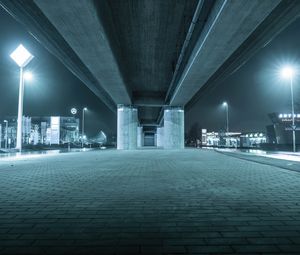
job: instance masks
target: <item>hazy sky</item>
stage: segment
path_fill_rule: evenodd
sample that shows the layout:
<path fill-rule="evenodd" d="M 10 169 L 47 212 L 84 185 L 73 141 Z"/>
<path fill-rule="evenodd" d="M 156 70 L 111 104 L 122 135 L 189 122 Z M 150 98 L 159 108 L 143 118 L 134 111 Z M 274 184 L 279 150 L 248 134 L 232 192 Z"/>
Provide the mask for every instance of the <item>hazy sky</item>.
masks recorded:
<path fill-rule="evenodd" d="M 19 72 L 18 66 L 8 56 L 21 42 L 35 57 L 28 66 L 34 77 L 33 82 L 26 82 L 24 104 L 24 114 L 31 116 L 59 115 L 63 116 L 70 115 L 70 109 L 75 106 L 79 111 L 85 106 L 90 109 L 86 114 L 86 131 L 88 136 L 92 136 L 101 130 L 107 133 L 116 133 L 116 115 L 107 108 L 90 90 L 49 53 L 19 24 L 4 11 L 0 8 L 0 27 L 1 31 L 0 44 L 0 118 L 7 115 L 17 115 Z M 267 114 L 273 112 L 290 112 L 290 90 L 287 81 L 281 80 L 277 73 L 280 66 L 289 61 L 300 62 L 300 36 L 299 32 L 300 20 L 291 25 L 240 69 L 221 83 L 212 91 L 195 104 L 191 110 L 185 113 L 186 119 L 186 132 L 193 124 L 198 123 L 201 127 L 217 131 L 225 127 L 225 112 L 221 105 L 225 99 L 229 104 L 230 130 L 235 131 L 265 131 L 265 126 L 271 123 Z M 295 81 L 295 91 L 296 111 L 300 111 L 299 107 L 300 97 L 300 79 Z"/>

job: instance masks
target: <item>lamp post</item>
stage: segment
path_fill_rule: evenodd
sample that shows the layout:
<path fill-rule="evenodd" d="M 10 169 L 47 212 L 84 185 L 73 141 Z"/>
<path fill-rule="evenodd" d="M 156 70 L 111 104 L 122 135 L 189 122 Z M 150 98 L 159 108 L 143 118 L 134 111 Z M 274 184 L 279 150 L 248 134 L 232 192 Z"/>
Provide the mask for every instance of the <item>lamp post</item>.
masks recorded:
<path fill-rule="evenodd" d="M 21 44 L 16 48 L 16 50 L 10 54 L 10 56 L 16 63 L 20 68 L 20 72 L 19 93 L 18 111 L 17 132 L 17 138 L 16 149 L 19 149 L 21 152 L 22 146 L 22 124 L 23 108 L 24 88 L 24 79 L 23 70 L 26 65 L 33 59 L 33 55 Z"/>
<path fill-rule="evenodd" d="M 295 72 L 294 68 L 290 66 L 285 66 L 287 67 L 282 68 L 281 73 L 282 77 L 289 79 L 290 83 L 291 97 L 292 118 L 292 130 L 293 148 L 293 152 L 296 152 L 296 128 L 295 121 L 294 104 L 293 86 L 293 78 L 295 74 Z"/>
<path fill-rule="evenodd" d="M 87 109 L 85 106 L 82 110 L 82 146 L 83 148 L 84 138 L 85 140 L 84 129 L 84 122 L 85 118 L 84 120 L 85 115 L 85 111 L 87 111 Z"/>
<path fill-rule="evenodd" d="M 5 149 L 7 149 L 8 135 L 8 121 L 6 120 L 4 120 L 4 123 L 6 123 L 6 127 L 5 136 L 6 137 L 5 142 Z"/>
<path fill-rule="evenodd" d="M 223 102 L 222 106 L 223 105 L 225 107 L 226 111 L 226 131 L 228 134 L 229 130 L 229 116 L 228 107 L 228 103 L 227 102 Z"/>

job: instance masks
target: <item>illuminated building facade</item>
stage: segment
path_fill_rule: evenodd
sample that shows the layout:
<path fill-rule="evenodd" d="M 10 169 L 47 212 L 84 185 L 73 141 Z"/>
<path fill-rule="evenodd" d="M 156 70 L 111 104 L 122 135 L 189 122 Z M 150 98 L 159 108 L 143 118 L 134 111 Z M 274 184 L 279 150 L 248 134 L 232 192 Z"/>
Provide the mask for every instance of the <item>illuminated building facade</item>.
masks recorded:
<path fill-rule="evenodd" d="M 74 117 L 49 116 L 45 117 L 27 117 L 23 116 L 22 143 L 25 145 L 55 145 L 67 143 L 72 142 L 79 142 L 80 138 L 79 133 L 79 119 Z M 17 117 L 6 117 L 0 122 L 3 123 L 4 119 L 8 121 L 7 135 L 8 143 L 8 148 L 14 148 L 16 144 Z M 2 125 L 1 132 L 0 134 L 2 143 L 2 149 L 6 136 L 6 129 L 5 125 Z"/>
<path fill-rule="evenodd" d="M 292 144 L 292 114 L 286 113 L 270 113 L 269 116 L 272 122 L 272 125 L 267 126 L 267 135 L 268 143 L 283 145 Z M 296 144 L 300 144 L 300 113 L 298 113 L 294 115 L 295 124 L 297 128 L 296 129 Z"/>

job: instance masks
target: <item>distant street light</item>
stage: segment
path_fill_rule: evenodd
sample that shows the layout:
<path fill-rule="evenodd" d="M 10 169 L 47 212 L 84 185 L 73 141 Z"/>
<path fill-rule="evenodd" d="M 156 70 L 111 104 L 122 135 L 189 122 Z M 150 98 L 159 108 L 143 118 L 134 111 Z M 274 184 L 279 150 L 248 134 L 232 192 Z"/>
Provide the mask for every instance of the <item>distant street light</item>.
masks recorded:
<path fill-rule="evenodd" d="M 82 142 L 82 148 L 83 146 L 84 141 L 86 138 L 84 130 L 84 121 L 85 111 L 87 111 L 87 109 L 85 106 L 82 110 L 82 140 L 81 138 Z"/>
<path fill-rule="evenodd" d="M 223 102 L 223 107 L 225 107 L 226 111 L 226 131 L 228 134 L 229 130 L 229 116 L 228 107 L 228 103 L 227 102 Z"/>
<path fill-rule="evenodd" d="M 21 44 L 16 48 L 16 50 L 10 54 L 10 56 L 16 63 L 20 68 L 20 72 L 19 93 L 18 113 L 17 132 L 17 140 L 16 149 L 19 149 L 21 152 L 22 146 L 22 124 L 23 108 L 24 88 L 24 81 L 23 68 L 33 59 L 33 55 Z"/>
<path fill-rule="evenodd" d="M 7 149 L 8 135 L 8 121 L 6 120 L 4 120 L 4 123 L 6 123 L 6 133 L 5 138 L 6 136 L 5 143 L 5 149 Z"/>
<path fill-rule="evenodd" d="M 296 152 L 296 128 L 295 121 L 294 104 L 293 86 L 293 77 L 294 77 L 296 73 L 295 69 L 291 66 L 286 66 L 282 68 L 281 72 L 281 76 L 286 79 L 289 79 L 290 81 L 291 97 L 292 115 L 291 113 L 292 121 L 292 127 L 293 145 L 293 152 Z"/>

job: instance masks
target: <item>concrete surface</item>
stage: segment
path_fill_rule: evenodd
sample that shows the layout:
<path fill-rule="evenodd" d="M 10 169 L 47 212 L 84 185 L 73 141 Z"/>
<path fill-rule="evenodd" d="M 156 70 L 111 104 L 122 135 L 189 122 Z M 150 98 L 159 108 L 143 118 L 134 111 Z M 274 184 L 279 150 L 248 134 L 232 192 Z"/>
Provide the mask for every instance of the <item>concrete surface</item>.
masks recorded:
<path fill-rule="evenodd" d="M 234 158 L 208 150 L 194 150 L 190 149 L 169 151 L 153 150 L 120 151 L 114 150 L 64 154 L 16 161 L 0 160 L 0 254 L 154 254 L 300 254 L 300 173 L 289 170 Z"/>
<path fill-rule="evenodd" d="M 280 153 L 260 151 L 256 150 L 255 152 L 242 152 L 238 150 L 226 149 L 217 149 L 215 150 L 223 154 L 242 159 L 269 165 L 280 167 L 286 169 L 300 172 L 300 155 L 297 156 L 298 153 L 292 153 L 292 155 L 291 155 L 287 153 Z"/>
<path fill-rule="evenodd" d="M 197 92 L 207 81 L 242 44 L 251 34 L 267 17 L 280 2 L 280 0 L 272 0 L 230 1 L 217 1 L 212 10 L 209 18 L 194 48 L 189 60 L 174 92 L 169 103 L 174 106 L 187 104 Z"/>
<path fill-rule="evenodd" d="M 76 0 L 72 1 L 60 0 L 54 1 L 46 0 L 20 1 L 0 0 L 0 5 L 27 28 L 39 41 L 78 77 L 111 109 L 115 111 L 117 104 L 133 104 L 139 107 L 139 124 L 161 124 L 164 106 L 187 106 L 196 96 L 203 87 L 208 88 L 214 86 L 215 79 L 222 80 L 249 59 L 248 53 L 263 46 L 272 39 L 274 35 L 291 22 L 299 14 L 300 4 L 296 1 L 272 0 L 217 0 L 188 0 L 106 0 L 98 1 L 88 0 L 84 1 Z M 192 21 L 196 11 L 196 6 L 200 6 L 199 15 Z M 226 69 L 230 58 L 230 72 Z M 257 44 L 257 38 L 265 38 Z"/>
<path fill-rule="evenodd" d="M 137 109 L 136 107 L 119 105 L 118 107 L 117 122 L 117 148 L 120 149 L 136 149 L 137 147 L 137 141 L 138 137 L 137 132 L 138 126 Z"/>
<path fill-rule="evenodd" d="M 171 108 L 166 108 L 164 111 L 164 133 L 163 137 L 164 141 L 163 146 L 166 149 L 183 149 L 184 147 L 184 110 L 180 107 L 169 107 Z"/>
<path fill-rule="evenodd" d="M 157 147 L 163 147 L 164 143 L 164 127 L 157 127 L 156 133 L 157 135 Z"/>

